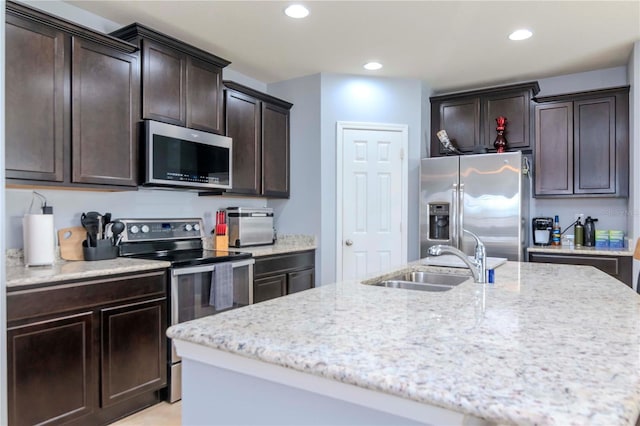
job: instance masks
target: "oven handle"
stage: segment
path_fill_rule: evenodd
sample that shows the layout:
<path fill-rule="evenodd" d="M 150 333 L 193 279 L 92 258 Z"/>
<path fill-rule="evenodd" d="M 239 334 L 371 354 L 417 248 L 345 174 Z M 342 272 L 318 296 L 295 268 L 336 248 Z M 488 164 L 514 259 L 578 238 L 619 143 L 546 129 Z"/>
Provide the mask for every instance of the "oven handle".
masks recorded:
<path fill-rule="evenodd" d="M 210 264 L 208 265 L 201 266 L 182 268 L 172 268 L 171 271 L 172 276 L 176 276 L 206 272 L 210 272 L 214 270 L 216 264 Z M 255 264 L 255 260 L 252 258 L 244 260 L 238 261 L 232 261 L 232 267 L 234 268 L 246 266 Z"/>
<path fill-rule="evenodd" d="M 212 272 L 215 268 L 215 264 L 211 264 L 207 265 L 194 267 L 180 268 L 171 268 L 171 275 L 175 277 L 182 275 L 193 274 L 205 272 Z"/>

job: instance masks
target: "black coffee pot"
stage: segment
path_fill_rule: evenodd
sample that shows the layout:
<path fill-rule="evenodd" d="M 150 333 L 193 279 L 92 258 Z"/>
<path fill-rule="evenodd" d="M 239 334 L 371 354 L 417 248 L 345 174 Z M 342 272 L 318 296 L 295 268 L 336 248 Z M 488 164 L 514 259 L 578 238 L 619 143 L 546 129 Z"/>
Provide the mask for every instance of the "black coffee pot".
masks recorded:
<path fill-rule="evenodd" d="M 584 230 L 584 246 L 591 247 L 595 246 L 595 223 L 599 219 L 593 219 L 589 216 L 585 219 Z"/>

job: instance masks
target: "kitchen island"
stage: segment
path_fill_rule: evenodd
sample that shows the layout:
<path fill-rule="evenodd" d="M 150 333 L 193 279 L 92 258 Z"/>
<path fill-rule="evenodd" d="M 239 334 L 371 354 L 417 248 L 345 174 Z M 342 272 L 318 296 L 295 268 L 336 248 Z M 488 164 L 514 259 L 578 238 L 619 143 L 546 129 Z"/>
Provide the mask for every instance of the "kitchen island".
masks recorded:
<path fill-rule="evenodd" d="M 168 331 L 183 359 L 183 424 L 198 424 L 210 422 L 245 424 L 551 424 L 634 425 L 640 412 L 640 296 L 623 283 L 592 267 L 554 264 L 508 262 L 495 270 L 496 284 L 481 285 L 469 280 L 446 292 L 424 292 L 371 286 L 349 280 L 171 327 Z M 403 268 L 415 270 L 435 269 L 415 263 Z"/>

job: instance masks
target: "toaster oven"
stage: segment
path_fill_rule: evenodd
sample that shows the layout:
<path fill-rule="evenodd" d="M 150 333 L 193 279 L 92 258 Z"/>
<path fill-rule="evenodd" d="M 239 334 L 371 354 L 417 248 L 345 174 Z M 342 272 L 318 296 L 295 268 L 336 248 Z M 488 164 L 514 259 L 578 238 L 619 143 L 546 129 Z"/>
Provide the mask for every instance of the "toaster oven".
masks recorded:
<path fill-rule="evenodd" d="M 233 247 L 242 247 L 264 245 L 269 245 L 274 243 L 273 209 L 269 208 L 230 207 L 226 209 L 229 238 L 229 245 Z"/>

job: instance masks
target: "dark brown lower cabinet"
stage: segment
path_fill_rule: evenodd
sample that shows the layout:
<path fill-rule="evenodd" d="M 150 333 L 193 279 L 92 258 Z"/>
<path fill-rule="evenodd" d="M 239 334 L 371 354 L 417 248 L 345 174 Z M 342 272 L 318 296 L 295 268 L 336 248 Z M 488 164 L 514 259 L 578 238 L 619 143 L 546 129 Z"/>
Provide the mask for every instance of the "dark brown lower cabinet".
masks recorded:
<path fill-rule="evenodd" d="M 92 330 L 93 312 L 85 312 L 26 325 L 9 328 L 7 337 L 9 424 L 14 425 L 31 425 L 49 422 L 60 424 L 89 415 L 96 409 L 95 398 L 95 386 L 93 342 Z"/>
<path fill-rule="evenodd" d="M 305 251 L 260 257 L 256 258 L 254 270 L 254 303 L 260 302 L 315 287 L 315 250 Z"/>
<path fill-rule="evenodd" d="M 271 276 L 254 280 L 254 303 L 261 302 L 286 295 L 287 274 L 279 274 L 277 275 Z"/>
<path fill-rule="evenodd" d="M 310 268 L 302 271 L 290 273 L 288 283 L 288 294 L 294 293 L 312 288 L 315 286 L 315 268 Z"/>
<path fill-rule="evenodd" d="M 563 254 L 529 252 L 529 262 L 551 263 L 594 266 L 613 277 L 621 281 L 630 287 L 633 287 L 632 268 L 632 257 L 628 256 L 607 256 L 597 255 Z"/>
<path fill-rule="evenodd" d="M 159 390 L 166 386 L 166 339 L 164 335 L 167 327 L 165 270 L 75 282 L 63 282 L 35 288 L 10 288 L 7 295 L 8 414 L 10 426 L 42 424 L 106 424 L 160 401 Z"/>
<path fill-rule="evenodd" d="M 165 354 L 167 340 L 165 336 L 166 325 L 166 299 L 155 300 L 101 310 L 102 337 L 101 348 L 101 406 L 106 407 L 147 391 L 157 389 L 166 383 L 167 373 Z"/>

